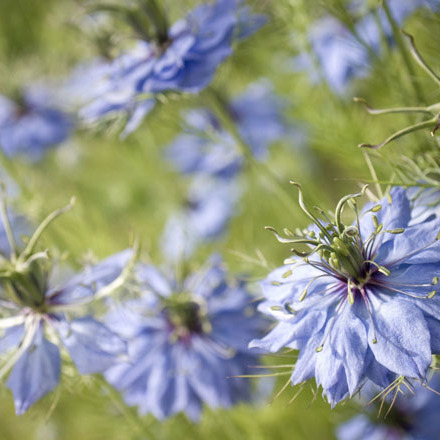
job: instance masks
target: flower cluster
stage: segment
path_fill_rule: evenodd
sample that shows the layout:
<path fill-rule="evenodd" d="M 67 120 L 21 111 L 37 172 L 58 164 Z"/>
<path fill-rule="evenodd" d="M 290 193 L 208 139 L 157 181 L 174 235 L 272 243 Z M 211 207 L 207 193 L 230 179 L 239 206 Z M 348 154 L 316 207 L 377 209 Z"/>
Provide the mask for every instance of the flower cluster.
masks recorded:
<path fill-rule="evenodd" d="M 128 405 L 137 406 L 140 414 L 151 413 L 160 420 L 182 411 L 193 421 L 199 418 L 204 403 L 213 408 L 230 406 L 240 400 L 250 398 L 250 382 L 246 379 L 234 377 L 250 373 L 250 367 L 257 363 L 257 356 L 247 349 L 248 341 L 262 332 L 264 320 L 256 314 L 252 299 L 242 283 L 229 281 L 220 259 L 214 255 L 204 269 L 193 273 L 181 282 L 164 274 L 153 266 L 140 264 L 135 269 L 136 281 L 134 291 L 139 290 L 139 297 L 116 305 L 105 321 L 108 326 L 127 340 L 129 361 L 112 367 L 105 374 L 106 379 L 120 391 Z"/>
<path fill-rule="evenodd" d="M 439 338 L 440 301 L 436 291 L 439 278 L 440 244 L 439 239 L 440 221 L 434 214 L 420 222 L 413 218 L 409 199 L 404 188 L 393 188 L 388 196 L 378 204 L 368 203 L 358 216 L 356 199 L 360 194 L 344 197 L 337 206 L 334 221 L 318 219 L 305 205 L 300 191 L 300 205 L 316 224 L 302 235 L 296 235 L 287 230 L 285 238 L 276 234 L 281 242 L 307 245 L 311 250 L 307 252 L 294 251 L 298 256 L 287 260 L 285 265 L 272 272 L 262 284 L 265 300 L 260 309 L 280 321 L 264 339 L 253 341 L 252 345 L 274 352 L 286 346 L 300 351 L 291 379 L 294 385 L 314 377 L 332 406 L 349 396 L 353 396 L 368 379 L 384 389 L 398 377 L 406 377 L 425 382 L 432 355 L 440 353 Z M 352 207 L 357 216 L 354 225 L 346 226 L 341 221 L 342 210 L 347 205 Z"/>

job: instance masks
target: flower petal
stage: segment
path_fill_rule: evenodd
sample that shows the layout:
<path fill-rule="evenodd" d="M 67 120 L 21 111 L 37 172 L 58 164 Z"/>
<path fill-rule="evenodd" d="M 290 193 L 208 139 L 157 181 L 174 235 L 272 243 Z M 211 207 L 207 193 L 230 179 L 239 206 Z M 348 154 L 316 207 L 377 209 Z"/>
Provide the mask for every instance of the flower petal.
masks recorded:
<path fill-rule="evenodd" d="M 133 251 L 128 249 L 111 256 L 105 259 L 100 263 L 85 270 L 72 278 L 60 289 L 51 289 L 47 295 L 47 301 L 52 305 L 75 303 L 95 294 L 100 289 L 111 283 L 120 275 L 132 256 Z"/>
<path fill-rule="evenodd" d="M 58 347 L 47 340 L 44 336 L 42 327 L 40 327 L 36 333 L 32 344 L 19 359 L 12 370 L 6 384 L 13 394 L 16 413 L 18 415 L 22 414 L 39 399 L 51 391 L 58 385 L 59 381 L 61 360 Z"/>
<path fill-rule="evenodd" d="M 409 377 L 424 379 L 431 361 L 430 334 L 423 314 L 418 307 L 406 301 L 399 300 L 395 297 L 392 301 L 382 302 L 373 297 L 372 304 L 376 335 L 372 325 L 369 326 L 369 346 L 377 361 L 390 370 L 397 374 Z M 372 342 L 376 336 L 377 343 Z"/>
<path fill-rule="evenodd" d="M 102 324 L 90 317 L 82 317 L 74 320 L 68 323 L 66 322 L 59 323 L 56 327 L 64 344 L 68 351 L 80 374 L 90 374 L 104 371 L 116 363 L 121 361 L 122 356 L 126 353 L 126 346 L 123 340 L 121 339 Z"/>

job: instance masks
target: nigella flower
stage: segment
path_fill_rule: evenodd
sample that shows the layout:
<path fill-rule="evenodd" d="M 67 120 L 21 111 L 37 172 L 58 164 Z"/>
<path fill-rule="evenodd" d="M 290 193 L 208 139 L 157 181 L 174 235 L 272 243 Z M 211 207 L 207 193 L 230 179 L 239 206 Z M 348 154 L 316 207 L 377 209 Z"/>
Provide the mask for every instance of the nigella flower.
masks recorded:
<path fill-rule="evenodd" d="M 10 242 L 10 255 L 4 254 L 0 257 L 1 307 L 0 328 L 2 332 L 0 339 L 0 352 L 3 358 L 3 362 L 0 367 L 0 378 L 10 373 L 6 383 L 13 393 L 16 413 L 20 416 L 33 404 L 56 387 L 60 380 L 61 358 L 60 352 L 61 346 L 65 349 L 81 374 L 89 374 L 103 371 L 120 360 L 126 354 L 126 347 L 122 339 L 93 317 L 81 315 L 81 308 L 110 293 L 124 282 L 128 265 L 132 252 L 128 250 L 112 256 L 57 285 L 53 284 L 48 275 L 51 268 L 48 252 L 35 252 L 34 248 L 42 232 L 52 220 L 66 210 L 61 210 L 50 215 L 39 227 L 21 252 L 17 252 L 15 241 L 9 234 L 11 227 L 8 219 L 4 219 L 5 230 Z"/>
<path fill-rule="evenodd" d="M 103 94 L 83 109 L 81 113 L 84 119 L 92 122 L 100 119 L 104 116 L 125 110 L 129 115 L 129 121 L 123 135 L 126 135 L 135 129 L 154 105 L 154 98 L 148 100 L 146 95 L 173 90 L 192 93 L 197 93 L 204 89 L 212 80 L 217 67 L 232 53 L 232 44 L 236 38 L 246 37 L 259 28 L 265 21 L 264 17 L 251 14 L 248 8 L 244 7 L 241 0 L 218 0 L 213 4 L 206 4 L 198 7 L 189 13 L 185 19 L 178 21 L 168 29 L 164 29 L 163 25 L 167 21 L 162 17 L 156 17 L 161 24 L 161 32 L 155 36 L 150 36 L 136 42 L 134 48 L 114 60 L 112 73 L 109 78 L 110 90 Z"/>
<path fill-rule="evenodd" d="M 185 133 L 178 136 L 167 149 L 167 158 L 179 171 L 186 174 L 199 173 L 229 178 L 234 175 L 242 168 L 242 158 L 235 141 L 231 134 L 225 131 L 216 116 L 206 109 L 200 108 L 188 112 L 183 116 Z M 268 149 L 271 144 L 283 138 L 288 132 L 287 125 L 282 114 L 283 102 L 274 92 L 270 83 L 263 80 L 249 86 L 244 92 L 226 105 L 231 117 L 236 124 L 239 133 L 242 138 L 249 146 L 256 158 L 262 160 L 267 157 Z"/>
<path fill-rule="evenodd" d="M 410 385 L 402 391 L 394 403 L 392 403 L 392 395 L 388 397 L 389 413 L 383 418 L 374 413 L 378 404 L 367 406 L 368 413 L 356 416 L 339 426 L 336 433 L 338 440 L 362 440 L 366 439 L 385 440 L 437 440 L 440 429 L 440 424 L 438 415 L 440 410 L 440 398 L 438 394 L 440 387 L 439 375 L 435 373 L 429 383 L 429 389 L 418 384 Z M 369 397 L 374 398 L 374 393 L 370 393 Z"/>
<path fill-rule="evenodd" d="M 162 237 L 162 248 L 165 256 L 174 261 L 190 256 L 200 244 L 212 241 L 222 236 L 231 218 L 236 215 L 237 203 L 241 194 L 241 185 L 235 180 L 222 180 L 199 177 L 194 179 L 189 189 L 185 205 L 168 219 Z"/>
<path fill-rule="evenodd" d="M 40 88 L 33 87 L 22 91 L 18 100 L 12 100 L 5 96 L 0 95 L 0 147 L 5 155 L 9 157 L 22 155 L 31 160 L 39 160 L 48 149 L 61 143 L 67 139 L 73 128 L 73 121 L 60 107 L 52 102 L 48 91 Z"/>
<path fill-rule="evenodd" d="M 254 335 L 259 334 L 263 322 L 255 313 L 251 297 L 242 283 L 229 281 L 219 258 L 214 256 L 208 263 L 206 268 L 189 276 L 182 282 L 177 282 L 171 275 L 166 275 L 151 265 L 139 265 L 136 270 L 137 283 L 136 287 L 141 296 L 115 308 L 106 321 L 109 327 L 120 333 L 128 342 L 129 362 L 113 367 L 105 373 L 106 379 L 121 392 L 126 403 L 138 407 L 140 414 L 151 413 L 156 417 L 162 419 L 183 411 L 191 420 L 198 420 L 204 403 L 213 408 L 230 406 L 242 399 L 248 399 L 250 392 L 250 382 L 241 378 L 233 377 L 249 373 L 251 365 L 255 365 L 257 357 L 249 352 L 247 345 Z"/>
<path fill-rule="evenodd" d="M 381 47 L 381 36 L 383 32 L 391 44 L 393 39 L 391 26 L 384 10 L 381 8 L 376 11 L 369 11 L 354 24 L 354 32 L 333 16 L 326 16 L 313 23 L 309 32 L 308 38 L 313 51 L 322 69 L 322 73 L 332 90 L 339 94 L 344 94 L 352 79 L 366 76 L 369 66 L 372 61 L 371 54 L 379 55 Z M 424 0 L 390 0 L 389 5 L 391 15 L 398 25 L 403 25 L 406 18 L 419 8 L 427 4 Z M 309 54 L 303 53 L 294 60 L 298 70 L 307 70 L 314 81 L 318 80 L 319 76 L 315 69 L 313 61 Z M 352 2 L 351 8 L 353 12 L 359 12 L 366 2 Z"/>
<path fill-rule="evenodd" d="M 288 230 L 285 238 L 279 236 L 279 241 L 310 246 L 310 252 L 294 251 L 297 256 L 286 261 L 286 265 L 273 271 L 261 285 L 267 301 L 261 306 L 263 311 L 274 316 L 280 323 L 264 338 L 251 344 L 274 352 L 286 346 L 300 351 L 291 379 L 293 385 L 314 377 L 330 403 L 334 405 L 359 390 L 368 379 L 385 389 L 396 378 L 405 377 L 425 381 L 432 354 L 440 353 L 440 299 L 436 295 L 439 278 L 440 246 L 439 237 L 440 219 L 434 216 L 414 224 L 406 190 L 394 187 L 388 196 L 378 204 L 367 204 L 361 214 L 357 215 L 357 194 L 344 197 L 337 206 L 334 221 L 327 218 L 320 220 L 305 206 L 300 190 L 300 205 L 316 225 L 305 234 L 294 234 Z M 341 212 L 347 205 L 352 207 L 358 217 L 354 225 L 346 226 L 341 222 Z"/>

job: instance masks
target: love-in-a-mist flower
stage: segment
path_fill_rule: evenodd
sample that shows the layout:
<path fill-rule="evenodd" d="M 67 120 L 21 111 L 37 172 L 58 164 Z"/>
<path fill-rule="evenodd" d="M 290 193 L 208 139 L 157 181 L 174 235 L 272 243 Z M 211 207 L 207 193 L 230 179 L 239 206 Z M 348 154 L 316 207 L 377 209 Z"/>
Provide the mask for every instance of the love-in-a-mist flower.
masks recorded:
<path fill-rule="evenodd" d="M 112 72 L 108 79 L 110 86 L 107 91 L 84 108 L 80 113 L 86 121 L 95 121 L 107 115 L 125 110 L 129 115 L 129 120 L 124 131 L 125 135 L 134 130 L 155 104 L 154 94 L 167 91 L 176 91 L 197 93 L 204 89 L 212 80 L 217 67 L 232 53 L 232 45 L 235 40 L 249 35 L 259 28 L 266 20 L 263 16 L 251 14 L 248 8 L 244 6 L 242 0 L 218 0 L 214 3 L 198 6 L 183 19 L 178 21 L 168 28 L 164 11 L 157 7 L 144 18 L 140 19 L 144 13 L 141 9 L 138 13 L 139 25 L 135 27 L 137 31 L 150 21 L 156 31 L 150 31 L 146 27 L 142 29 L 143 38 L 135 42 L 135 46 L 114 60 Z M 150 94 L 152 99 L 147 99 Z"/>
<path fill-rule="evenodd" d="M 3 220 L 5 232 L 10 242 L 10 254 L 2 254 L 0 258 L 0 315 L 0 352 L 2 359 L 0 370 L 0 378 L 9 374 L 6 384 L 13 394 L 16 413 L 21 415 L 33 404 L 56 387 L 60 379 L 61 359 L 60 350 L 65 348 L 80 374 L 89 374 L 103 371 L 121 360 L 126 352 L 126 346 L 123 340 L 90 315 L 81 314 L 81 308 L 107 295 L 120 286 L 126 278 L 132 251 L 127 250 L 112 256 L 57 285 L 51 282 L 49 274 L 53 268 L 53 264 L 47 251 L 36 251 L 35 247 L 41 234 L 51 221 L 67 209 L 54 212 L 46 218 L 31 237 L 24 248 L 18 252 L 13 236 L 12 229 L 4 210 Z"/>
<path fill-rule="evenodd" d="M 313 81 L 318 81 L 321 73 L 333 91 L 342 95 L 347 89 L 353 79 L 363 77 L 368 74 L 369 67 L 375 55 L 380 55 L 383 36 L 393 45 L 393 33 L 392 28 L 384 8 L 380 6 L 376 8 L 366 8 L 367 1 L 351 2 L 350 9 L 353 15 L 363 15 L 352 23 L 353 29 L 350 28 L 335 17 L 329 15 L 321 18 L 312 24 L 308 33 L 308 37 L 311 47 L 322 71 L 318 72 L 312 56 L 304 52 L 294 60 L 295 69 L 308 71 Z M 429 3 L 422 0 L 389 0 L 388 4 L 391 16 L 397 25 L 403 25 L 405 19 L 415 11 Z"/>
<path fill-rule="evenodd" d="M 402 387 L 398 393 L 397 399 L 393 402 L 395 391 L 391 390 L 389 395 L 384 398 L 386 402 L 382 409 L 382 414 L 377 415 L 383 400 L 379 400 L 379 394 L 373 404 L 367 406 L 363 414 L 358 415 L 337 427 L 336 435 L 338 440 L 363 440 L 367 439 L 380 440 L 438 440 L 440 429 L 439 413 L 440 409 L 440 382 L 438 373 L 434 373 L 433 377 L 429 381 L 428 388 L 416 383 L 413 385 L 409 383 Z M 378 392 L 377 388 L 368 387 L 367 393 L 363 392 L 360 401 L 365 406 L 370 399 L 374 399 Z"/>
<path fill-rule="evenodd" d="M 106 320 L 107 325 L 128 341 L 129 362 L 113 367 L 105 373 L 106 379 L 121 392 L 126 403 L 138 407 L 139 414 L 152 413 L 155 417 L 162 419 L 183 411 L 192 421 L 199 418 L 203 404 L 213 408 L 230 406 L 240 400 L 249 398 L 251 383 L 247 379 L 234 377 L 249 373 L 257 361 L 257 356 L 247 349 L 248 342 L 257 334 L 261 334 L 262 320 L 255 310 L 252 298 L 241 282 L 229 280 L 219 257 L 209 259 L 205 268 L 188 276 L 183 282 L 178 282 L 172 275 L 163 273 L 151 265 L 139 265 L 136 270 L 137 281 L 133 291 L 138 290 L 140 296 L 115 307 Z"/>
<path fill-rule="evenodd" d="M 31 87 L 22 91 L 18 99 L 14 100 L 0 94 L 0 147 L 5 155 L 9 157 L 21 155 L 31 160 L 38 160 L 50 148 L 58 145 L 67 139 L 73 128 L 73 121 L 57 104 L 52 102 L 49 92 L 39 87 Z"/>
<path fill-rule="evenodd" d="M 228 178 L 239 172 L 242 166 L 243 159 L 235 139 L 226 129 L 212 112 L 204 108 L 199 108 L 186 112 L 183 116 L 183 122 L 184 133 L 179 135 L 168 148 L 166 154 L 169 161 L 181 172 L 185 174 L 205 174 Z M 288 132 L 287 125 L 282 113 L 283 107 L 283 101 L 274 93 L 273 88 L 269 82 L 262 80 L 251 85 L 239 96 L 224 104 L 226 110 L 236 125 L 239 134 L 257 159 L 262 160 L 267 157 L 268 150 L 271 144 L 283 138 Z M 292 136 L 298 135 L 299 130 L 295 130 Z"/>
<path fill-rule="evenodd" d="M 192 254 L 200 244 L 213 241 L 221 237 L 225 231 L 231 219 L 237 212 L 237 203 L 240 197 L 242 190 L 240 183 L 235 179 L 230 180 L 207 178 L 198 176 L 191 184 L 183 207 L 171 215 L 166 223 L 162 237 L 162 250 L 167 259 L 174 261 L 186 258 Z"/>
<path fill-rule="evenodd" d="M 376 204 L 368 203 L 358 215 L 356 198 L 361 194 L 346 196 L 338 203 L 333 221 L 324 215 L 321 220 L 306 207 L 300 189 L 300 206 L 314 223 L 313 227 L 303 233 L 299 230 L 295 234 L 286 229 L 286 238 L 277 235 L 280 241 L 310 247 L 309 251 L 294 250 L 296 256 L 287 260 L 283 266 L 273 271 L 261 284 L 266 300 L 260 309 L 276 318 L 279 322 L 275 328 L 261 340 L 253 341 L 252 345 L 271 351 L 277 351 L 284 347 L 300 350 L 291 378 L 292 385 L 298 384 L 314 377 L 330 403 L 334 405 L 359 390 L 367 379 L 384 389 L 397 378 L 404 377 L 425 381 L 432 354 L 440 353 L 440 299 L 437 295 L 440 267 L 440 219 L 432 216 L 421 222 L 414 222 L 406 189 L 394 187 L 388 196 Z M 342 211 L 347 206 L 351 207 L 357 217 L 353 225 L 345 226 L 341 219 Z"/>

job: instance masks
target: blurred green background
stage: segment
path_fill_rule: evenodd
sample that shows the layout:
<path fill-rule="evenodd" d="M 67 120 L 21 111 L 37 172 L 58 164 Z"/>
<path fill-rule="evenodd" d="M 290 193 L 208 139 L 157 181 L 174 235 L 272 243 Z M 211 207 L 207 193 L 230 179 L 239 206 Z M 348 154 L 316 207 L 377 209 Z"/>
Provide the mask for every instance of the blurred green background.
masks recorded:
<path fill-rule="evenodd" d="M 355 81 L 346 98 L 337 97 L 325 84 L 312 85 L 306 74 L 293 72 L 289 66 L 303 41 L 304 32 L 315 19 L 329 10 L 337 13 L 344 10 L 344 2 L 337 0 L 280 0 L 274 1 L 254 0 L 255 9 L 272 17 L 269 24 L 238 46 L 234 54 L 217 72 L 214 85 L 234 96 L 249 83 L 261 77 L 270 78 L 277 92 L 287 101 L 287 118 L 302 127 L 310 140 L 302 147 L 288 139 L 273 146 L 267 164 L 289 192 L 296 216 L 278 200 L 270 182 L 257 170 L 249 166 L 245 172 L 247 190 L 227 238 L 201 250 L 194 260 L 196 264 L 215 249 L 223 254 L 232 272 L 246 275 L 251 282 L 263 278 L 270 268 L 278 266 L 289 253 L 264 229 L 265 225 L 294 228 L 308 223 L 297 206 L 297 191 L 287 183 L 292 179 L 302 184 L 308 200 L 330 210 L 342 195 L 358 190 L 361 182 L 372 179 L 362 152 L 356 145 L 362 142 L 378 142 L 409 122 L 415 122 L 412 116 L 372 117 L 350 98 L 361 95 L 377 107 L 415 104 L 413 81 L 419 85 L 426 105 L 440 100 L 440 93 L 413 63 L 414 74 L 410 77 L 398 50 L 388 48 L 386 55 L 375 60 L 369 77 Z M 96 256 L 102 257 L 128 246 L 131 235 L 141 236 L 143 251 L 154 261 L 160 263 L 159 239 L 167 217 L 183 198 L 187 181 L 175 173 L 163 159 L 163 148 L 179 130 L 179 111 L 205 102 L 205 95 L 183 97 L 163 104 L 150 115 L 138 131 L 122 142 L 111 128 L 97 133 L 80 131 L 64 146 L 49 153 L 43 162 L 33 165 L 16 160 L 7 164 L 7 168 L 23 189 L 17 208 L 38 221 L 51 210 L 65 204 L 73 194 L 78 198 L 75 209 L 60 219 L 46 234 L 47 241 L 69 251 L 68 260 L 75 266 L 90 248 Z M 241 405 L 226 411 L 206 410 L 201 423 L 193 426 L 183 415 L 160 424 L 151 417 L 137 418 L 135 410 L 124 408 L 117 395 L 95 377 L 80 377 L 67 367 L 63 372 L 61 386 L 19 418 L 14 415 L 12 396 L 5 386 L 1 387 L 0 412 L 0 440 L 25 440 L 84 440 L 149 439 L 150 429 L 158 439 L 332 439 L 335 425 L 353 415 L 357 409 L 349 402 L 331 411 L 312 384 L 308 385 L 294 402 L 290 403 L 297 390 L 288 388 L 273 403 L 267 393 L 256 406 Z M 71 0 L 0 0 L 0 92 L 43 78 L 62 78 L 79 62 L 94 55 L 93 43 L 78 30 L 76 25 L 84 11 L 82 2 Z M 427 132 L 408 136 L 378 152 L 368 152 L 381 181 L 389 181 L 404 152 L 415 157 L 437 146 Z M 417 37 L 419 47 L 431 65 L 439 67 L 438 48 L 440 29 L 438 16 L 416 13 L 404 27 Z M 164 0 L 173 17 L 178 17 L 196 2 Z M 266 364 L 293 363 L 295 357 L 288 353 L 281 356 L 267 356 Z M 276 377 L 275 391 L 283 386 L 288 376 Z M 262 264 L 259 255 L 263 255 L 268 264 Z M 270 388 L 271 378 L 262 383 Z"/>

